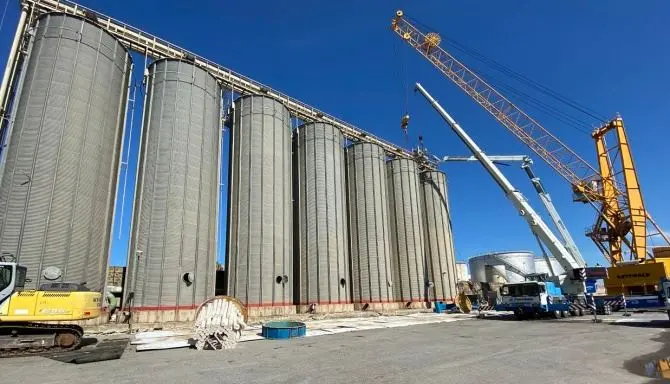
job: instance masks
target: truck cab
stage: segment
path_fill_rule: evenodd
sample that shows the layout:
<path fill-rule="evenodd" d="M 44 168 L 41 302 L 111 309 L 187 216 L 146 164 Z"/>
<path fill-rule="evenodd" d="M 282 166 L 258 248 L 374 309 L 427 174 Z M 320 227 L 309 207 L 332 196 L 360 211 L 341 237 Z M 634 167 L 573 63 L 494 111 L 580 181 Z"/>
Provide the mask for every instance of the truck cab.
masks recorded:
<path fill-rule="evenodd" d="M 525 315 L 530 315 L 537 316 L 545 314 L 553 314 L 557 317 L 565 316 L 569 308 L 569 303 L 562 293 L 561 289 L 552 282 L 548 281 L 528 281 L 526 282 L 506 284 L 501 287 L 501 303 L 496 306 L 496 310 L 503 311 L 512 311 L 519 318 Z"/>

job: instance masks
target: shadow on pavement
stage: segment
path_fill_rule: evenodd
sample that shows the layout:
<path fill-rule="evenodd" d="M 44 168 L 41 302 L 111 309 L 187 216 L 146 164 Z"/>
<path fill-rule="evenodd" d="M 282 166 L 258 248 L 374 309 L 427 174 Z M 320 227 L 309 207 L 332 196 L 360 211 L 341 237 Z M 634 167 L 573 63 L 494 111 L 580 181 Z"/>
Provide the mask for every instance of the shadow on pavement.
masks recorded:
<path fill-rule="evenodd" d="M 663 347 L 658 351 L 650 354 L 642 355 L 624 362 L 624 368 L 630 372 L 637 375 L 649 378 L 649 383 L 658 382 L 659 379 L 667 383 L 670 379 L 670 371 L 661 368 L 665 365 L 667 368 L 667 361 L 670 357 L 670 332 L 666 332 L 657 337 L 649 340 L 652 341 L 664 343 Z M 619 323 L 615 325 L 630 325 L 626 323 Z M 665 378 L 662 378 L 663 374 L 661 370 L 665 370 Z M 665 323 L 667 326 L 667 320 Z"/>
<path fill-rule="evenodd" d="M 82 347 L 76 350 L 58 353 L 48 354 L 43 356 L 45 357 L 66 363 L 79 364 L 111 360 L 120 359 L 128 345 L 130 338 L 109 339 L 99 342 L 94 338 L 84 338 L 82 341 Z"/>
<path fill-rule="evenodd" d="M 572 317 L 565 318 L 561 318 L 557 319 L 550 317 L 539 317 L 535 318 L 533 317 L 521 319 L 517 319 L 513 314 L 486 314 L 484 315 L 478 315 L 477 319 L 485 320 L 504 321 L 512 321 L 516 322 L 523 321 L 530 321 L 539 322 L 537 321 L 554 322 L 564 320 L 568 320 Z M 574 317 L 577 318 L 586 318 L 585 317 Z"/>
<path fill-rule="evenodd" d="M 670 321 L 666 320 L 647 320 L 645 321 L 621 321 L 613 323 L 610 323 L 610 325 L 617 326 L 631 327 L 648 328 L 670 328 Z"/>

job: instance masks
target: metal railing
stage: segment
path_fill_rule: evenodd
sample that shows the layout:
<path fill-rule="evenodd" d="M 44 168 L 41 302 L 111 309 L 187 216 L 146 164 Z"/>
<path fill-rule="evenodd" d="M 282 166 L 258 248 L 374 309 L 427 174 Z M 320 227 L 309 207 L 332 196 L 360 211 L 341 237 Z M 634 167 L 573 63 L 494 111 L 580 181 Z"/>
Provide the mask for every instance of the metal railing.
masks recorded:
<path fill-rule="evenodd" d="M 437 168 L 432 160 L 421 158 L 411 151 L 393 144 L 374 135 L 364 131 L 353 125 L 249 78 L 217 64 L 205 58 L 134 27 L 72 2 L 56 0 L 22 0 L 22 4 L 30 8 L 30 24 L 43 13 L 58 12 L 83 17 L 96 24 L 114 36 L 129 49 L 156 59 L 163 58 L 179 59 L 189 61 L 205 69 L 220 81 L 223 87 L 230 89 L 241 94 L 261 94 L 273 97 L 281 101 L 290 111 L 293 115 L 304 121 L 321 121 L 331 124 L 339 129 L 349 140 L 373 143 L 379 145 L 391 156 L 419 160 L 420 166 L 431 169 Z"/>

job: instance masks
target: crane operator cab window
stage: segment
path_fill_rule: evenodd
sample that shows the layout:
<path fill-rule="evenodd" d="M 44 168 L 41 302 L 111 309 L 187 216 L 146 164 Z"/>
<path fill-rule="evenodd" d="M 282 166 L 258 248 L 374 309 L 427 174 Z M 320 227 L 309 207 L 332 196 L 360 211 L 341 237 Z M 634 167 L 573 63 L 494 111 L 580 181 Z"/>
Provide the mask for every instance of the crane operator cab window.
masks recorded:
<path fill-rule="evenodd" d="M 519 297 L 524 296 L 536 296 L 545 291 L 545 287 L 535 283 L 533 284 L 518 284 L 504 285 L 501 290 L 503 296 Z"/>

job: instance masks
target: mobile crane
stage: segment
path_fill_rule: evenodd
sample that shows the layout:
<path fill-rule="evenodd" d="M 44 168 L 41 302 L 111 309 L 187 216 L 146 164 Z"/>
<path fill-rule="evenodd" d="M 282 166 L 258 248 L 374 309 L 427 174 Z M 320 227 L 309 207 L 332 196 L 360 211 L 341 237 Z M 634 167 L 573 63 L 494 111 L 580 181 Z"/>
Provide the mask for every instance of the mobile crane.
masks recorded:
<path fill-rule="evenodd" d="M 531 167 L 533 163 L 532 159 L 528 156 L 521 155 L 511 156 L 500 155 L 496 156 L 487 156 L 494 162 L 522 162 L 521 168 L 525 171 L 547 212 L 550 216 L 566 248 L 580 265 L 585 267 L 586 263 L 577 246 L 554 205 L 550 195 L 545 189 L 539 177 L 537 177 Z M 444 156 L 442 161 L 478 161 L 476 157 L 472 156 L 468 157 L 456 156 Z M 552 275 L 556 275 L 552 269 L 551 262 L 547 259 L 549 269 Z M 543 255 L 548 258 L 544 248 L 538 238 Z"/>
<path fill-rule="evenodd" d="M 535 281 L 511 284 L 504 284 L 501 289 L 503 295 L 501 304 L 496 305 L 496 310 L 513 311 L 518 318 L 528 314 L 538 315 L 545 314 L 553 314 L 557 317 L 564 316 L 575 308 L 586 304 L 585 293 L 585 272 L 584 265 L 573 256 L 559 240 L 534 210 L 522 193 L 515 188 L 493 162 L 478 146 L 460 126 L 420 84 L 416 82 L 416 88 L 426 99 L 465 144 L 475 157 L 504 192 L 506 196 L 531 228 L 532 232 L 539 238 L 568 274 L 563 280 L 558 276 L 553 276 L 544 281 Z M 584 314 L 580 309 L 579 313 Z"/>
<path fill-rule="evenodd" d="M 423 56 L 450 80 L 479 104 L 572 185 L 574 201 L 591 204 L 597 211 L 596 222 L 586 233 L 613 267 L 606 280 L 607 293 L 613 293 L 644 289 L 666 277 L 665 264 L 670 263 L 670 259 L 660 257 L 660 247 L 648 249 L 648 238 L 655 236 L 660 237 L 663 243 L 670 245 L 670 239 L 659 227 L 645 208 L 628 140 L 622 118 L 618 116 L 593 132 L 598 162 L 598 171 L 546 129 L 440 46 L 441 36 L 435 32 L 424 33 L 407 20 L 403 12 L 399 9 L 391 22 L 391 30 Z M 649 276 L 649 282 L 635 280 L 641 270 Z M 612 146 L 607 146 L 606 137 L 614 133 L 616 137 Z M 625 262 L 624 257 L 627 252 L 635 263 Z"/>
<path fill-rule="evenodd" d="M 101 293 L 89 291 L 83 284 L 65 283 L 52 283 L 43 285 L 37 290 L 25 290 L 27 268 L 5 257 L 0 257 L 0 357 L 12 357 L 34 355 L 46 352 L 63 351 L 75 349 L 81 344 L 83 329 L 79 325 L 52 323 L 48 322 L 76 321 L 97 318 L 101 312 Z"/>

